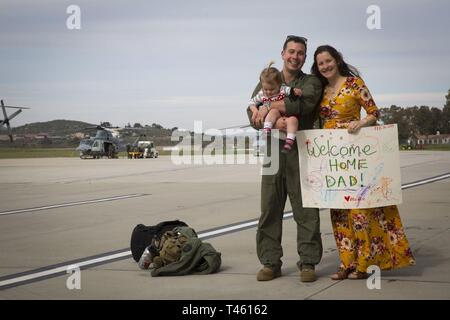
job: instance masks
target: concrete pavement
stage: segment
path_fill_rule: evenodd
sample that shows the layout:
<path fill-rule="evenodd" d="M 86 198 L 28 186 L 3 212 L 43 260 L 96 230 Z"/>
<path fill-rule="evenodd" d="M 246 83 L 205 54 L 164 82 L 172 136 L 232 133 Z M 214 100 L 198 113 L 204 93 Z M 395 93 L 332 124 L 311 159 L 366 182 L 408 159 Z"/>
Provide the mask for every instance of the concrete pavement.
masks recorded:
<path fill-rule="evenodd" d="M 336 269 L 338 259 L 332 234 L 328 210 L 321 211 L 324 257 L 317 269 L 319 280 L 310 284 L 300 283 L 296 266 L 295 222 L 291 219 L 285 219 L 283 237 L 283 276 L 270 282 L 256 282 L 256 272 L 260 268 L 255 249 L 255 227 L 220 235 L 206 240 L 222 253 L 222 269 L 215 275 L 152 278 L 148 271 L 141 271 L 130 257 L 81 270 L 81 290 L 69 290 L 66 285 L 69 274 L 65 273 L 45 279 L 36 278 L 28 283 L 5 289 L 1 287 L 2 281 L 20 277 L 19 273 L 59 264 L 66 266 L 66 262 L 99 255 L 128 247 L 132 228 L 139 223 L 154 224 L 164 220 L 181 219 L 200 232 L 258 218 L 260 181 L 258 164 L 200 166 L 174 165 L 167 156 L 156 159 L 131 160 L 127 159 L 110 160 L 50 159 L 13 159 L 0 161 L 0 299 L 284 299 L 450 299 L 450 208 L 450 178 L 403 190 L 403 204 L 399 206 L 406 233 L 417 261 L 417 266 L 382 273 L 381 289 L 368 290 L 365 281 L 331 281 L 328 276 Z M 402 184 L 440 175 L 450 172 L 450 152 L 409 151 L 401 153 Z"/>

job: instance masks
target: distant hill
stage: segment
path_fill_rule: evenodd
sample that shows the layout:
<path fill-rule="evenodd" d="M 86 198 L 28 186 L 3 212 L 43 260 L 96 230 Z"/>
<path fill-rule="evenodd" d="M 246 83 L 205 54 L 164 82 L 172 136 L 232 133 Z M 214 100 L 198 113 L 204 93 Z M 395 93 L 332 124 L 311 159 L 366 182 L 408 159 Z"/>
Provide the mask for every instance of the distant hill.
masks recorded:
<path fill-rule="evenodd" d="M 88 128 L 96 127 L 98 125 L 80 121 L 68 120 L 51 120 L 53 121 L 29 123 L 25 125 L 11 128 L 14 136 L 14 142 L 11 143 L 7 137 L 7 129 L 3 126 L 0 127 L 0 148 L 42 148 L 75 148 L 80 142 L 81 136 L 75 137 L 73 133 L 83 133 L 92 136 L 96 135 L 96 131 L 87 129 Z M 179 144 L 179 139 L 172 141 L 172 134 L 174 130 L 179 129 L 176 127 L 170 128 L 165 128 L 155 122 L 150 125 L 144 125 L 136 124 L 132 126 L 129 124 L 120 130 L 120 144 L 124 145 L 135 142 L 136 139 L 143 139 L 153 141 L 157 149 L 166 146 L 171 146 Z M 39 135 L 35 137 L 34 135 L 46 133 L 48 137 L 44 139 Z M 105 126 L 111 126 L 110 123 L 101 123 Z M 143 135 L 147 136 L 145 138 L 141 137 Z M 25 137 L 23 135 L 30 135 Z"/>
<path fill-rule="evenodd" d="M 41 122 L 36 122 L 13 128 L 13 133 L 17 135 L 18 134 L 28 134 L 47 133 L 51 136 L 64 136 L 69 135 L 73 133 L 86 131 L 86 127 L 91 127 L 95 125 L 93 124 L 79 121 L 67 120 L 51 120 L 53 121 Z"/>
<path fill-rule="evenodd" d="M 53 120 L 51 121 L 30 123 L 22 126 L 14 127 L 12 129 L 14 135 L 19 136 L 27 134 L 35 134 L 44 133 L 48 134 L 50 138 L 55 137 L 59 137 L 64 140 L 52 140 L 52 146 L 63 144 L 77 145 L 78 141 L 70 137 L 73 134 L 79 132 L 86 133 L 91 135 L 95 134 L 95 130 L 88 130 L 87 128 L 95 127 L 98 124 L 92 124 L 80 121 L 68 120 Z M 131 143 L 141 134 L 146 135 L 148 139 L 154 141 L 156 145 L 169 145 L 173 144 L 170 139 L 172 132 L 175 128 L 170 129 L 164 128 L 160 124 L 153 123 L 150 127 L 150 125 L 141 126 L 135 130 L 129 126 L 127 127 L 131 130 L 125 130 L 121 132 L 121 140 L 127 143 Z M 0 135 L 6 135 L 7 133 L 6 129 L 3 125 L 0 129 Z M 5 140 L 2 144 L 10 146 L 11 144 Z M 17 141 L 18 144 L 23 145 L 23 141 Z"/>

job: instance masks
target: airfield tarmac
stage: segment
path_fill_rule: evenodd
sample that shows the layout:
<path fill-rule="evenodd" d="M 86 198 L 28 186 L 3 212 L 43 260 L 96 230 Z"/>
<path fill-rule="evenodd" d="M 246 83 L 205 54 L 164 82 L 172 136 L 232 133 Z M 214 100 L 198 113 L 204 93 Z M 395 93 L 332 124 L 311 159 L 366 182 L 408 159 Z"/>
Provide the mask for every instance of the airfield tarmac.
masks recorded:
<path fill-rule="evenodd" d="M 258 299 L 450 299 L 450 152 L 410 151 L 400 153 L 403 191 L 403 203 L 399 206 L 405 230 L 417 262 L 416 266 L 382 273 L 381 289 L 368 290 L 365 281 L 331 281 L 328 276 L 336 270 L 338 260 L 328 210 L 321 210 L 321 226 L 324 249 L 322 261 L 317 267 L 318 281 L 307 284 L 300 282 L 296 265 L 295 222 L 289 217 L 284 221 L 283 242 L 284 253 L 282 270 L 283 276 L 268 282 L 256 282 L 256 274 L 260 267 L 255 248 L 256 222 L 259 215 L 260 192 L 260 166 L 256 164 L 202 165 L 174 165 L 169 156 L 155 159 L 116 159 L 84 160 L 72 158 L 38 159 L 9 159 L 0 161 L 0 299 L 223 299 L 227 300 Z M 138 222 L 149 225 L 174 218 L 185 221 L 222 253 L 222 266 L 220 272 L 212 275 L 192 275 L 180 277 L 151 277 L 149 271 L 141 271 L 128 253 L 131 231 Z M 81 266 L 81 288 L 70 290 L 66 286 L 69 275 L 67 268 L 74 264 Z M 285 212 L 291 211 L 288 201 Z"/>

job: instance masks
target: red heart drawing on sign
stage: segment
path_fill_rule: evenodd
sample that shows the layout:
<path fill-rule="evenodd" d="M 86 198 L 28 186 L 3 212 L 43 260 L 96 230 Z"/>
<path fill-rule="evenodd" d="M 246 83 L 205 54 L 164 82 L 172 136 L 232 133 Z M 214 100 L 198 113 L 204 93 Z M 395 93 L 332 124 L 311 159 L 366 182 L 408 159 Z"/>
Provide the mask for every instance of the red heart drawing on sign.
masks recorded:
<path fill-rule="evenodd" d="M 348 201 L 350 200 L 350 196 L 344 196 L 344 198 L 347 202 Z"/>

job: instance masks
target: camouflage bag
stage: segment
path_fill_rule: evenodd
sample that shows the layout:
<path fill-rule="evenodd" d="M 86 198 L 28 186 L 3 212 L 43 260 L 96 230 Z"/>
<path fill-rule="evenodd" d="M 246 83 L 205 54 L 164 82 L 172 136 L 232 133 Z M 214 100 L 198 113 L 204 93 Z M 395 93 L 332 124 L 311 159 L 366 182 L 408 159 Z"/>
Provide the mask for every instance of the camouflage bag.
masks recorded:
<path fill-rule="evenodd" d="M 190 274 L 208 274 L 217 272 L 220 268 L 221 262 L 221 253 L 216 251 L 211 244 L 202 241 L 197 235 L 194 229 L 187 227 L 177 227 L 170 231 L 165 232 L 158 243 L 154 242 L 153 245 L 158 246 L 159 252 L 153 258 L 153 267 L 151 273 L 152 276 L 178 276 Z"/>
<path fill-rule="evenodd" d="M 181 257 L 181 253 L 184 246 L 187 243 L 188 239 L 186 236 L 178 232 L 172 231 L 167 231 L 162 235 L 159 245 L 159 256 L 162 262 L 157 264 L 166 265 L 176 261 Z"/>
<path fill-rule="evenodd" d="M 165 221 L 161 222 L 156 225 L 147 226 L 142 224 L 138 224 L 133 230 L 131 237 L 130 243 L 130 247 L 132 254 L 133 259 L 137 262 L 139 261 L 145 249 L 155 240 L 159 240 L 163 234 L 167 231 L 172 230 L 176 227 L 181 226 L 188 226 L 185 222 L 178 220 L 174 220 L 170 221 Z"/>

